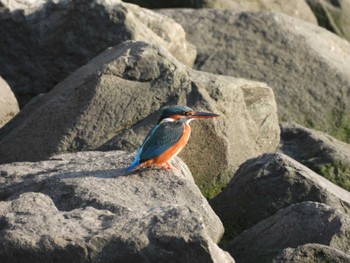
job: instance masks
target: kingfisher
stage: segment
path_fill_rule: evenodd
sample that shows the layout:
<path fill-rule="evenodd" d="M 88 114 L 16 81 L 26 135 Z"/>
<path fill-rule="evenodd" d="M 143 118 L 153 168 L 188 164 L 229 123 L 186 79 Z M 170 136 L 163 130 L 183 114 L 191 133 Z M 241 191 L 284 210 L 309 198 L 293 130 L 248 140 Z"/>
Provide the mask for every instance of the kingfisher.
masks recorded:
<path fill-rule="evenodd" d="M 164 108 L 161 113 L 161 115 L 156 126 L 148 133 L 133 162 L 126 170 L 126 173 L 135 170 L 133 169 L 144 168 L 150 166 L 157 166 L 166 169 L 175 169 L 170 163 L 170 160 L 178 154 L 186 145 L 189 139 L 191 131 L 191 127 L 189 125 L 190 121 L 196 119 L 217 117 L 220 115 L 206 112 L 197 112 L 186 106 L 170 106 Z"/>

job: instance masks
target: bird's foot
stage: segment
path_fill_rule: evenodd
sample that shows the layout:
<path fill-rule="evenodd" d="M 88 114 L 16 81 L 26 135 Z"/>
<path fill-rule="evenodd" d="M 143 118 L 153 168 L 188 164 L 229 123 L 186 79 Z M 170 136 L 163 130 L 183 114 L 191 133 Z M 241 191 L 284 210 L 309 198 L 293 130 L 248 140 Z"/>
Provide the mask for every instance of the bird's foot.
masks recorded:
<path fill-rule="evenodd" d="M 174 170 L 178 171 L 178 169 L 174 167 L 171 163 L 167 161 L 168 162 L 160 163 L 162 164 L 157 164 L 156 166 L 163 170 Z"/>
<path fill-rule="evenodd" d="M 177 169 L 169 162 L 165 162 L 166 169 L 172 170 Z"/>
<path fill-rule="evenodd" d="M 174 166 L 173 166 L 169 161 L 165 163 L 166 169 L 171 170 L 178 172 L 179 172 L 181 171 Z"/>

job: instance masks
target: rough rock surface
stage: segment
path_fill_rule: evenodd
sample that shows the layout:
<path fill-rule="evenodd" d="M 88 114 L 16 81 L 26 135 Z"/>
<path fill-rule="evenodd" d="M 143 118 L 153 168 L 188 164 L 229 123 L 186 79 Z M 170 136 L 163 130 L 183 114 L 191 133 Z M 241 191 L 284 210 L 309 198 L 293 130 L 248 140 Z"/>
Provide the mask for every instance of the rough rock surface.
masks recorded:
<path fill-rule="evenodd" d="M 233 237 L 264 219 L 274 214 L 279 210 L 293 204 L 305 201 L 313 201 L 323 203 L 340 210 L 345 213 L 350 214 L 350 193 L 334 184 L 287 156 L 282 154 L 275 153 L 263 155 L 245 162 L 236 173 L 228 186 L 218 195 L 211 201 L 211 205 L 224 224 L 225 228 L 225 239 L 229 239 Z"/>
<path fill-rule="evenodd" d="M 346 0 L 339 0 L 335 1 L 329 0 L 305 0 L 309 5 L 313 11 L 318 21 L 319 25 L 324 27 L 333 32 L 349 40 L 350 40 L 350 1 Z"/>
<path fill-rule="evenodd" d="M 129 39 L 146 41 L 164 46 L 181 61 L 192 66 L 196 56 L 195 47 L 186 41 L 183 28 L 173 20 L 160 14 L 129 4 L 122 3 L 118 0 L 64 1 L 1 0 L 0 7 L 0 33 L 2 40 L 0 47 L 0 71 L 4 78 L 14 90 L 22 106 L 31 98 L 40 93 L 47 92 L 71 73 L 107 48 L 118 44 Z"/>
<path fill-rule="evenodd" d="M 166 0 L 168 1 L 160 0 L 123 0 L 126 2 L 133 3 L 144 7 L 151 8 L 177 8 L 181 7 L 186 8 L 215 8 L 232 9 L 236 11 L 264 11 L 279 12 L 305 20 L 312 23 L 317 24 L 316 18 L 312 12 L 310 8 L 304 0 L 285 1 L 281 0 L 220 0 Z"/>
<path fill-rule="evenodd" d="M 281 14 L 269 13 L 236 12 L 229 10 L 212 10 L 208 9 L 200 10 L 173 9 L 161 11 L 169 15 L 184 27 L 189 41 L 197 46 L 198 55 L 195 64 L 196 69 L 214 73 L 266 82 L 274 91 L 279 111 L 280 121 L 294 121 L 305 126 L 324 131 L 344 141 L 350 141 L 350 132 L 344 132 L 345 128 L 350 126 L 350 95 L 349 91 L 350 83 L 350 72 L 348 68 L 350 57 L 350 43 L 324 29 L 303 21 Z"/>
<path fill-rule="evenodd" d="M 350 254 L 350 219 L 349 215 L 344 214 L 337 210 L 324 204 L 313 202 L 305 202 L 296 204 L 290 206 L 277 212 L 277 213 L 249 229 L 238 236 L 227 245 L 228 250 L 239 263 L 270 263 L 275 256 L 282 250 L 289 247 L 296 247 L 303 244 L 312 243 L 322 244 L 333 247 L 345 253 Z"/>
<path fill-rule="evenodd" d="M 350 191 L 350 145 L 340 141 L 322 132 L 306 128 L 300 125 L 295 124 L 281 123 L 281 151 L 287 155 L 298 161 L 334 183 L 349 191 Z"/>
<path fill-rule="evenodd" d="M 0 128 L 16 115 L 19 111 L 19 108 L 17 100 L 13 93 L 11 89 L 3 78 L 2 79 L 0 75 Z"/>
<path fill-rule="evenodd" d="M 223 181 L 228 182 L 230 175 L 246 160 L 263 152 L 275 150 L 279 143 L 279 128 L 273 91 L 266 84 L 195 71 L 181 64 L 162 47 L 141 42 L 130 41 L 109 49 L 72 74 L 47 94 L 38 98 L 24 109 L 11 123 L 0 131 L 0 162 L 26 161 L 42 160 L 58 153 L 97 149 L 110 150 L 114 149 L 135 150 L 141 145 L 147 133 L 156 123 L 161 109 L 166 105 L 187 105 L 197 110 L 204 110 L 221 114 L 220 118 L 212 120 L 195 121 L 191 123 L 193 130 L 190 142 L 181 155 L 189 166 L 199 186 L 203 189 L 212 189 L 208 185 Z"/>
<path fill-rule="evenodd" d="M 0 254 L 2 262 L 179 262 L 234 262 L 230 256 L 216 245 L 223 233 L 222 224 L 196 186 L 187 167 L 180 159 L 176 158 L 174 164 L 178 171 L 154 170 L 150 169 L 130 174 L 123 173 L 121 167 L 131 162 L 131 156 L 121 152 L 81 152 L 74 154 L 59 155 L 48 161 L 29 163 L 13 163 L 0 166 L 0 239 Z"/>
<path fill-rule="evenodd" d="M 350 262 L 350 255 L 331 247 L 319 244 L 308 244 L 293 248 L 286 248 L 273 259 L 272 263 L 318 263 L 322 262 L 337 263 L 345 263 Z"/>

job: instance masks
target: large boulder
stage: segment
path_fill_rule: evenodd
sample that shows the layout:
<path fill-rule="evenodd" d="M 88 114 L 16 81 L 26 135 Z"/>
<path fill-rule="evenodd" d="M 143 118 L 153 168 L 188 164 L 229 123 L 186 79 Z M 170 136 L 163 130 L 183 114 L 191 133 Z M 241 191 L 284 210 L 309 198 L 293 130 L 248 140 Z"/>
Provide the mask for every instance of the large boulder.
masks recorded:
<path fill-rule="evenodd" d="M 347 129 L 350 125 L 350 95 L 348 91 L 350 86 L 350 73 L 348 65 L 350 60 L 350 43 L 324 29 L 303 21 L 278 13 L 270 13 L 236 12 L 229 10 L 213 10 L 209 9 L 199 10 L 170 9 L 161 12 L 172 17 L 184 27 L 190 42 L 196 45 L 198 54 L 195 64 L 196 69 L 214 73 L 266 82 L 274 90 L 279 111 L 280 121 L 294 121 L 305 126 L 310 127 L 327 132 L 345 141 L 350 141 L 350 134 Z"/>
<path fill-rule="evenodd" d="M 183 28 L 172 19 L 134 5 L 122 3 L 118 0 L 59 1 L 0 0 L 0 33 L 2 41 L 0 47 L 0 72 L 14 90 L 22 106 L 35 95 L 49 91 L 72 72 L 109 47 L 114 46 L 128 39 L 146 41 L 164 46 L 175 56 L 184 63 L 191 66 L 196 56 L 195 47 L 186 41 Z"/>
<path fill-rule="evenodd" d="M 162 106 L 177 104 L 190 106 L 197 110 L 204 110 L 218 113 L 222 117 L 212 120 L 192 122 L 193 132 L 188 146 L 181 155 L 189 166 L 198 184 L 207 195 L 212 195 L 219 190 L 221 185 L 228 182 L 231 175 L 246 160 L 267 151 L 274 151 L 279 143 L 279 128 L 273 91 L 265 84 L 192 70 L 176 60 L 169 52 L 162 47 L 141 42 L 126 42 L 118 46 L 107 50 L 72 74 L 47 94 L 35 100 L 22 110 L 17 117 L 0 131 L 0 162 L 29 161 L 41 160 L 59 153 L 98 149 L 106 150 L 121 149 L 130 151 L 138 149 L 148 132 L 156 124 Z"/>
<path fill-rule="evenodd" d="M 311 129 L 306 128 L 300 125 L 295 124 L 281 123 L 281 151 L 287 155 L 298 161 L 334 183 L 349 191 L 350 191 L 350 144 L 342 142 L 325 133 Z"/>
<path fill-rule="evenodd" d="M 149 8 L 177 8 L 181 7 L 186 8 L 217 8 L 232 9 L 236 11 L 264 11 L 279 12 L 302 19 L 312 23 L 317 24 L 316 18 L 312 12 L 310 8 L 304 0 L 285 1 L 281 0 L 220 0 L 166 0 L 168 1 L 160 0 L 124 0 L 124 2 L 134 3 L 141 6 Z"/>
<path fill-rule="evenodd" d="M 272 263 L 318 263 L 322 262 L 337 263 L 343 263 L 350 262 L 350 255 L 332 247 L 319 244 L 305 244 L 307 245 L 302 245 L 295 248 L 286 248 L 273 259 Z"/>
<path fill-rule="evenodd" d="M 177 170 L 146 170 L 138 173 L 124 174 L 121 167 L 130 162 L 132 157 L 124 152 L 82 152 L 56 156 L 51 160 L 33 163 L 17 163 L 0 165 L 0 242 L 0 254 L 2 262 L 137 262 L 192 262 L 233 263 L 233 259 L 216 245 L 223 233 L 222 224 L 196 186 L 186 165 L 179 159 L 174 160 Z"/>
<path fill-rule="evenodd" d="M 309 243 L 317 243 L 333 247 L 347 254 L 350 254 L 350 216 L 342 213 L 338 210 L 324 204 L 313 202 L 304 202 L 292 205 L 284 209 L 280 210 L 275 214 L 265 220 L 260 222 L 248 230 L 243 232 L 229 243 L 227 245 L 228 251 L 236 258 L 237 262 L 244 263 L 271 263 L 273 258 L 284 249 L 290 247 L 295 247 Z"/>
<path fill-rule="evenodd" d="M 230 239 L 263 220 L 274 214 L 279 210 L 293 204 L 305 201 L 311 201 L 323 203 L 340 210 L 345 213 L 350 214 L 350 193 L 327 180 L 284 154 L 276 153 L 266 154 L 254 159 L 249 160 L 243 164 L 234 176 L 229 185 L 218 195 L 210 202 L 214 210 L 220 217 L 225 227 L 225 240 Z"/>
<path fill-rule="evenodd" d="M 19 112 L 19 108 L 17 100 L 13 93 L 11 89 L 4 79 L 0 76 L 0 128 L 3 126 Z"/>
<path fill-rule="evenodd" d="M 320 26 L 324 27 L 331 31 L 348 40 L 350 40 L 350 1 L 346 0 L 339 0 L 335 1 L 329 0 L 306 0 L 316 17 Z"/>

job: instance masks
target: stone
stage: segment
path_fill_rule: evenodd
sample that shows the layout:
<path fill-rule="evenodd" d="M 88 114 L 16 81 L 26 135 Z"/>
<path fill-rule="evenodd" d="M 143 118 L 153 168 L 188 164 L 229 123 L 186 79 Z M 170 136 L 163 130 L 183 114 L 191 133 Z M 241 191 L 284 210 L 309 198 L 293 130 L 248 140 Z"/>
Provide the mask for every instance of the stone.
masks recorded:
<path fill-rule="evenodd" d="M 324 204 L 313 202 L 302 202 L 280 210 L 275 214 L 242 233 L 225 246 L 228 250 L 235 258 L 239 263 L 270 263 L 275 256 L 282 250 L 289 247 L 295 247 L 309 243 L 317 243 L 333 247 L 347 254 L 350 254 L 350 217 L 331 207 Z"/>
<path fill-rule="evenodd" d="M 142 6 L 148 8 L 213 8 L 232 9 L 236 11 L 264 11 L 285 13 L 285 14 L 299 18 L 315 24 L 317 24 L 317 19 L 308 5 L 304 0 L 285 1 L 281 0 L 278 1 L 274 0 L 206 0 L 169 0 L 165 1 L 159 0 L 124 0 L 124 1 Z"/>
<path fill-rule="evenodd" d="M 306 0 L 316 17 L 320 26 L 324 27 L 329 30 L 346 39 L 349 41 L 350 39 L 350 2 L 347 0 L 339 0 L 335 1 L 329 0 Z"/>
<path fill-rule="evenodd" d="M 350 262 L 350 256 L 339 250 L 332 247 L 319 244 L 308 244 L 300 246 L 294 248 L 286 248 L 273 259 L 272 263 L 313 263 L 324 262 L 341 263 Z"/>
<path fill-rule="evenodd" d="M 121 167 L 130 162 L 133 156 L 120 151 L 102 152 L 91 152 L 58 155 L 47 161 L 15 163 L 0 165 L 0 254 L 2 262 L 166 262 L 201 262 L 230 263 L 234 262 L 227 252 L 220 249 L 216 244 L 221 237 L 224 230 L 222 224 L 198 189 L 187 167 L 179 158 L 175 158 L 176 171 L 152 169 L 126 174 Z"/>
<path fill-rule="evenodd" d="M 195 45 L 198 53 L 194 68 L 202 71 L 265 82 L 274 90 L 278 107 L 279 119 L 285 122 L 296 122 L 302 125 L 326 132 L 344 141 L 350 142 L 350 133 L 347 128 L 350 124 L 350 94 L 347 89 L 350 85 L 350 73 L 348 65 L 350 60 L 350 43 L 324 29 L 307 22 L 290 17 L 280 13 L 255 12 L 237 12 L 230 10 L 222 10 L 206 9 L 200 10 L 178 9 L 160 11 L 172 17 L 184 27 L 189 41 Z"/>
<path fill-rule="evenodd" d="M 196 50 L 194 46 L 187 42 L 183 28 L 173 20 L 158 13 L 116 0 L 64 1 L 1 0 L 0 5 L 0 32 L 2 39 L 0 50 L 0 71 L 18 97 L 21 108 L 34 96 L 48 91 L 74 71 L 85 64 L 91 59 L 109 47 L 117 45 L 126 40 L 140 40 L 158 44 L 165 47 L 182 62 L 191 66 L 196 58 Z"/>
<path fill-rule="evenodd" d="M 281 151 L 329 180 L 347 190 L 350 191 L 350 144 L 344 143 L 325 133 L 295 124 L 283 123 L 281 125 Z"/>
<path fill-rule="evenodd" d="M 246 160 L 267 151 L 274 151 L 279 144 L 279 129 L 276 105 L 273 92 L 266 84 L 196 71 L 180 63 L 164 47 L 135 41 L 128 41 L 104 52 L 76 71 L 47 94 L 40 97 L 22 110 L 13 122 L 0 131 L 0 162 L 7 163 L 18 161 L 34 161 L 46 159 L 56 154 L 89 150 L 120 150 L 135 151 L 140 147 L 147 134 L 156 123 L 162 108 L 169 105 L 187 105 L 195 110 L 212 112 L 222 115 L 218 118 L 190 123 L 193 131 L 189 144 L 180 155 L 189 166 L 198 184 L 207 197 L 212 196 L 220 190 L 222 185 L 228 182 L 234 171 Z"/>
<path fill-rule="evenodd" d="M 210 202 L 214 210 L 223 222 L 225 229 L 225 240 L 229 240 L 263 220 L 273 215 L 280 210 L 294 204 L 306 201 L 311 201 L 323 203 L 334 208 L 338 209 L 344 213 L 350 214 L 350 193 L 327 180 L 296 161 L 285 155 L 280 153 L 269 153 L 247 161 L 242 165 L 226 188 Z"/>
<path fill-rule="evenodd" d="M 10 120 L 19 112 L 19 108 L 17 100 L 13 93 L 11 89 L 4 79 L 0 77 L 0 128 L 3 126 Z"/>

